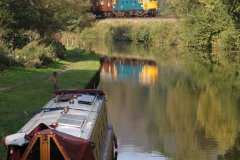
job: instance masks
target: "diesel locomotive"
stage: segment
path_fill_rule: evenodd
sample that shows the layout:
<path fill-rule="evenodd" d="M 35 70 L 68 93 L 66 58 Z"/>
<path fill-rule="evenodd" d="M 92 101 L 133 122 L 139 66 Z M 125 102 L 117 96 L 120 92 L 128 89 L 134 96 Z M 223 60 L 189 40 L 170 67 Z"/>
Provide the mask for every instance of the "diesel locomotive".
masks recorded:
<path fill-rule="evenodd" d="M 139 17 L 152 17 L 156 16 L 158 8 L 158 0 L 92 0 L 92 7 L 93 13 L 97 15 L 97 16 L 106 17 L 132 17 L 130 16 Z"/>

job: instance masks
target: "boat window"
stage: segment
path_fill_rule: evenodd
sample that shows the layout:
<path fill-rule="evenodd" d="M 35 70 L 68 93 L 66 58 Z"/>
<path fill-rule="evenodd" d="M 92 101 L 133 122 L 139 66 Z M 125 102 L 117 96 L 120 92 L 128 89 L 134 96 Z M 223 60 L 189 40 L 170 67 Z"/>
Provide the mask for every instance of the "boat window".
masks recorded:
<path fill-rule="evenodd" d="M 58 98 L 59 103 L 60 102 L 66 102 L 70 100 L 71 98 L 72 100 L 73 94 L 65 94 L 61 96 Z"/>
<path fill-rule="evenodd" d="M 62 154 L 56 144 L 52 138 L 51 137 L 50 144 L 50 160 L 64 160 L 64 158 Z"/>
<path fill-rule="evenodd" d="M 80 115 L 64 114 L 62 114 L 58 120 L 57 123 L 61 125 L 64 125 L 78 127 L 82 127 L 83 124 L 86 118 L 86 116 Z"/>
<path fill-rule="evenodd" d="M 40 138 L 38 138 L 36 142 L 32 148 L 27 158 L 25 159 L 28 160 L 40 160 Z"/>
<path fill-rule="evenodd" d="M 78 98 L 78 103 L 84 104 L 88 104 L 91 105 L 94 101 L 96 97 L 95 95 L 80 95 Z"/>

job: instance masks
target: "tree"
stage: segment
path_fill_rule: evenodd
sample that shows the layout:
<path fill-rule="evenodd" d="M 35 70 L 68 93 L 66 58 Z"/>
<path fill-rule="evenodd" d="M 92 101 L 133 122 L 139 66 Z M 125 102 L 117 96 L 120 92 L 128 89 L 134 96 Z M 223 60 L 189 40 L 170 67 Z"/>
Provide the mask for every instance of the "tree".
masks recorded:
<path fill-rule="evenodd" d="M 30 27 L 36 22 L 37 16 L 36 18 L 36 13 L 32 7 L 28 0 L 2 0 L 0 3 L 0 27 L 2 27 L 4 29 L 13 29 L 17 30 L 24 29 L 30 29 Z"/>
<path fill-rule="evenodd" d="M 54 0 L 56 1 L 48 0 L 32 0 L 31 3 L 32 4 L 32 8 L 34 8 L 37 15 L 38 16 L 37 21 L 34 27 L 38 30 L 42 38 L 47 31 L 49 33 L 65 29 L 69 26 L 78 23 L 81 16 L 83 14 L 89 10 L 90 8 L 90 3 L 89 1 L 77 0 L 72 1 L 66 0 Z"/>
<path fill-rule="evenodd" d="M 56 1 L 48 0 L 2 0 L 0 3 L 0 27 L 5 29 L 20 30 L 26 30 L 33 29 L 37 30 L 42 38 L 44 38 L 45 34 L 54 32 L 59 30 L 66 29 L 68 26 L 73 25 L 78 26 L 77 24 L 82 21 L 80 17 L 90 9 L 90 1 L 78 0 L 68 1 L 70 0 L 54 0 Z"/>

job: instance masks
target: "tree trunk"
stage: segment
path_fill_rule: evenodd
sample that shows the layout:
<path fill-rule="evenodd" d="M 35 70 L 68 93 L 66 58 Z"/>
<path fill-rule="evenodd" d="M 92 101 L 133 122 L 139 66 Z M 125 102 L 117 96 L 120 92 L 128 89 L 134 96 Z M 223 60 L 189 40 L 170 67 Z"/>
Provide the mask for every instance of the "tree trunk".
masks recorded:
<path fill-rule="evenodd" d="M 39 30 L 40 38 L 43 39 L 45 38 L 45 34 L 44 30 Z"/>

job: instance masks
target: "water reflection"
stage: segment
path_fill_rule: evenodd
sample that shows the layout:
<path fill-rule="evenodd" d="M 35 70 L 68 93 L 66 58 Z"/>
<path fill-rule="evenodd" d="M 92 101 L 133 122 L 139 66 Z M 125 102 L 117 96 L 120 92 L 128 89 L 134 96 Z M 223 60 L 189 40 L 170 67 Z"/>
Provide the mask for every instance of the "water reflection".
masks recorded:
<path fill-rule="evenodd" d="M 107 58 L 103 59 L 102 63 L 101 64 L 101 76 L 102 80 L 109 81 L 125 81 L 132 80 L 137 82 L 140 84 L 147 85 L 154 84 L 158 78 L 158 67 L 155 63 L 147 61 L 139 60 L 139 62 L 136 62 L 136 60 L 128 61 L 119 57 L 120 58 L 113 58 L 111 59 Z"/>
<path fill-rule="evenodd" d="M 197 160 L 234 159 L 240 159 L 240 102 L 240 94 L 239 89 L 240 79 L 237 66 L 226 61 L 218 61 L 205 52 L 193 53 L 173 48 L 169 49 L 151 48 L 145 46 L 129 45 L 121 45 L 121 50 L 116 46 L 110 46 L 106 45 L 95 45 L 93 49 L 100 53 L 108 54 L 112 56 L 119 55 L 126 57 L 136 56 L 137 57 L 150 57 L 156 59 L 159 65 L 132 64 L 123 62 L 119 63 L 111 61 L 102 64 L 101 73 L 101 86 L 107 94 L 107 103 L 110 115 L 115 131 L 120 143 L 118 159 L 122 160 L 161 159 Z"/>

